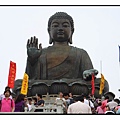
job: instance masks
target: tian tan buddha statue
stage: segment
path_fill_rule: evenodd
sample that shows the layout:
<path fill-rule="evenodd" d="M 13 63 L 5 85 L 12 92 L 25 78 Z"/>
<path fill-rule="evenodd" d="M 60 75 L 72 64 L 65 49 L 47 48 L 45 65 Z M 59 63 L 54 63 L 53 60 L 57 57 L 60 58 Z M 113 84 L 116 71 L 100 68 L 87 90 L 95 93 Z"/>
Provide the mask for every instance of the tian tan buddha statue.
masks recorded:
<path fill-rule="evenodd" d="M 28 96 L 33 96 L 37 94 L 35 93 L 39 93 L 43 95 L 46 95 L 47 93 L 52 94 L 56 94 L 61 91 L 62 92 L 72 92 L 74 96 L 75 95 L 78 95 L 84 93 L 88 95 L 91 91 L 91 77 L 93 73 L 95 76 L 95 97 L 99 97 L 100 78 L 96 78 L 98 71 L 94 69 L 90 58 L 87 52 L 83 49 L 71 46 L 72 42 L 72 36 L 74 32 L 74 23 L 72 17 L 66 13 L 62 12 L 57 12 L 49 18 L 48 25 L 49 40 L 49 44 L 53 44 L 52 45 L 47 47 L 48 48 L 42 48 L 41 43 L 38 46 L 38 40 L 35 36 L 28 39 L 27 44 L 27 55 L 28 55 L 27 59 L 26 70 L 25 72 L 28 74 L 29 78 L 29 85 Z M 15 88 L 13 89 L 16 94 L 20 91 L 22 80 L 22 79 L 15 81 Z M 105 93 L 109 91 L 109 86 L 107 81 L 105 79 L 105 85 L 103 93 Z"/>

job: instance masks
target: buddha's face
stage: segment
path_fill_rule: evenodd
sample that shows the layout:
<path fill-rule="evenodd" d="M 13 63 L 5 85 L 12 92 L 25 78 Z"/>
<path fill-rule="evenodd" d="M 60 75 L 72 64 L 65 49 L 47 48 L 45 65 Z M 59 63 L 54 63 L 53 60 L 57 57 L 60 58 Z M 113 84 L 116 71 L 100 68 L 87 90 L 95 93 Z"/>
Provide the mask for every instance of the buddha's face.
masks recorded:
<path fill-rule="evenodd" d="M 54 43 L 55 41 L 58 42 L 68 42 L 68 41 L 72 34 L 71 25 L 69 21 L 70 20 L 64 19 L 54 19 L 51 24 L 49 33 Z"/>

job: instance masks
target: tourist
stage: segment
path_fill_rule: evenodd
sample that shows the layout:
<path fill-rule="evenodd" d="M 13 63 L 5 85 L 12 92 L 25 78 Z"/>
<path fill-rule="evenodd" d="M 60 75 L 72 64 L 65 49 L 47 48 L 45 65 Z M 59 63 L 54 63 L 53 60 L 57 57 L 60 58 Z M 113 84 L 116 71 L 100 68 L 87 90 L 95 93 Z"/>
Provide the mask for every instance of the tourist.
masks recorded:
<path fill-rule="evenodd" d="M 42 99 L 42 95 L 41 94 L 37 94 L 37 104 L 35 105 L 42 107 L 44 106 L 44 100 Z"/>
<path fill-rule="evenodd" d="M 64 93 L 63 96 L 65 99 L 67 109 L 70 104 L 70 102 L 69 93 Z"/>
<path fill-rule="evenodd" d="M 35 97 L 33 97 L 32 100 L 35 106 L 36 104 L 37 106 L 37 98 Z"/>
<path fill-rule="evenodd" d="M 84 103 L 84 99 L 82 95 L 81 96 L 77 96 L 75 99 L 75 103 L 72 104 L 68 106 L 68 108 L 67 113 L 70 114 L 92 114 L 90 106 Z"/>
<path fill-rule="evenodd" d="M 42 95 L 41 94 L 37 94 L 37 100 L 36 107 L 42 107 L 43 107 L 45 102 L 42 98 Z M 43 109 L 42 108 L 40 109 L 36 109 L 35 112 L 43 112 Z"/>
<path fill-rule="evenodd" d="M 101 107 L 102 103 L 100 101 L 98 104 L 97 110 L 96 108 L 96 113 L 99 114 L 104 114 L 104 112 L 102 108 Z"/>
<path fill-rule="evenodd" d="M 116 106 L 114 110 L 116 113 L 117 115 L 119 113 L 120 115 L 120 100 L 118 99 L 114 99 L 115 103 L 116 101 L 118 105 Z"/>
<path fill-rule="evenodd" d="M 24 112 L 25 104 L 24 97 L 26 97 L 22 94 L 20 94 L 16 97 L 15 104 L 15 111 L 13 112 Z"/>
<path fill-rule="evenodd" d="M 31 110 L 32 102 L 32 98 L 28 98 L 28 104 L 27 104 L 29 112 Z"/>
<path fill-rule="evenodd" d="M 115 111 L 114 113 L 111 109 L 110 111 L 110 106 L 108 105 L 106 105 L 106 112 L 105 110 L 104 114 L 115 114 Z"/>
<path fill-rule="evenodd" d="M 66 102 L 64 96 L 63 98 L 63 93 L 61 92 L 59 92 L 59 97 L 56 98 L 55 105 L 57 101 L 58 100 L 62 100 L 63 102 L 63 106 L 66 107 Z"/>
<path fill-rule="evenodd" d="M 116 99 L 109 101 L 106 106 L 108 105 L 110 108 L 110 110 L 114 111 L 114 109 L 118 106 L 118 102 L 117 104 Z"/>
<path fill-rule="evenodd" d="M 90 101 L 92 100 L 90 100 L 86 97 L 88 96 L 84 94 L 83 97 L 84 95 L 84 103 L 88 105 L 92 108 L 94 108 L 94 104 Z"/>
<path fill-rule="evenodd" d="M 10 98 L 11 92 L 10 90 L 8 90 L 4 91 L 4 93 L 5 99 L 4 97 L 1 101 L 1 110 L 0 111 L 3 112 L 14 112 L 15 106 L 14 100 L 13 100 Z"/>
<path fill-rule="evenodd" d="M 109 99 L 109 96 L 105 96 L 104 101 L 103 99 L 101 107 L 103 110 L 105 114 L 106 111 L 106 106 Z"/>
<path fill-rule="evenodd" d="M 61 100 L 63 103 L 63 108 L 65 115 L 67 112 L 67 106 L 65 98 L 63 96 L 63 92 L 59 92 L 59 97 L 57 97 L 55 101 L 55 106 L 57 103 L 57 101 Z"/>
<path fill-rule="evenodd" d="M 0 96 L 0 101 L 4 98 L 6 97 L 4 96 L 6 95 L 2 94 Z M 5 91 L 8 90 L 10 90 L 10 88 L 11 87 L 7 86 L 5 87 Z M 10 98 L 12 99 L 12 94 L 11 92 Z"/>
<path fill-rule="evenodd" d="M 74 95 L 70 92 L 69 94 L 70 104 L 74 103 L 73 96 Z"/>
<path fill-rule="evenodd" d="M 61 101 L 65 102 L 65 98 L 63 97 L 63 93 L 61 92 L 57 93 L 59 94 L 59 97 L 56 98 L 56 102 L 58 100 L 63 100 Z"/>

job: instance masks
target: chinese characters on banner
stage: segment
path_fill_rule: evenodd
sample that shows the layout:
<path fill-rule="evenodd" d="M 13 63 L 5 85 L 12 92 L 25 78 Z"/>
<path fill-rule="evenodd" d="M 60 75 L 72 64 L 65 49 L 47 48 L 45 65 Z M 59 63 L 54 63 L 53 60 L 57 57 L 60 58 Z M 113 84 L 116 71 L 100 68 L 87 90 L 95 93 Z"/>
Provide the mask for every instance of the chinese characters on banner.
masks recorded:
<path fill-rule="evenodd" d="M 24 74 L 23 81 L 22 81 L 21 94 L 22 94 L 26 95 L 28 90 L 28 76 L 25 72 Z"/>
<path fill-rule="evenodd" d="M 101 78 L 100 87 L 99 94 L 102 94 L 104 87 L 105 82 L 105 78 L 104 78 L 103 74 L 101 74 Z"/>
<path fill-rule="evenodd" d="M 14 82 L 16 75 L 16 63 L 15 63 L 11 61 L 10 62 L 9 72 L 8 79 L 8 85 L 10 88 L 14 88 Z"/>

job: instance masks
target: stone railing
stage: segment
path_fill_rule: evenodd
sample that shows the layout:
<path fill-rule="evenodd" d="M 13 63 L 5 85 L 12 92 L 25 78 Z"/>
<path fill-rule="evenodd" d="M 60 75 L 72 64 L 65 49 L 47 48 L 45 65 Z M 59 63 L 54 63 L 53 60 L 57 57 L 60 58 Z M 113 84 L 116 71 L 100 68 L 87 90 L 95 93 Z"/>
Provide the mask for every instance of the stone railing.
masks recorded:
<path fill-rule="evenodd" d="M 27 111 L 27 107 L 23 108 L 25 109 L 25 113 L 29 113 L 33 112 L 36 113 L 35 110 L 40 110 L 42 111 L 38 113 L 41 114 L 63 114 L 64 112 L 64 108 L 65 110 L 63 103 L 63 101 L 61 100 L 57 100 L 56 102 L 52 100 L 45 100 L 45 104 L 44 107 L 38 107 L 34 106 L 34 103 L 32 102 L 31 110 L 29 111 Z"/>

